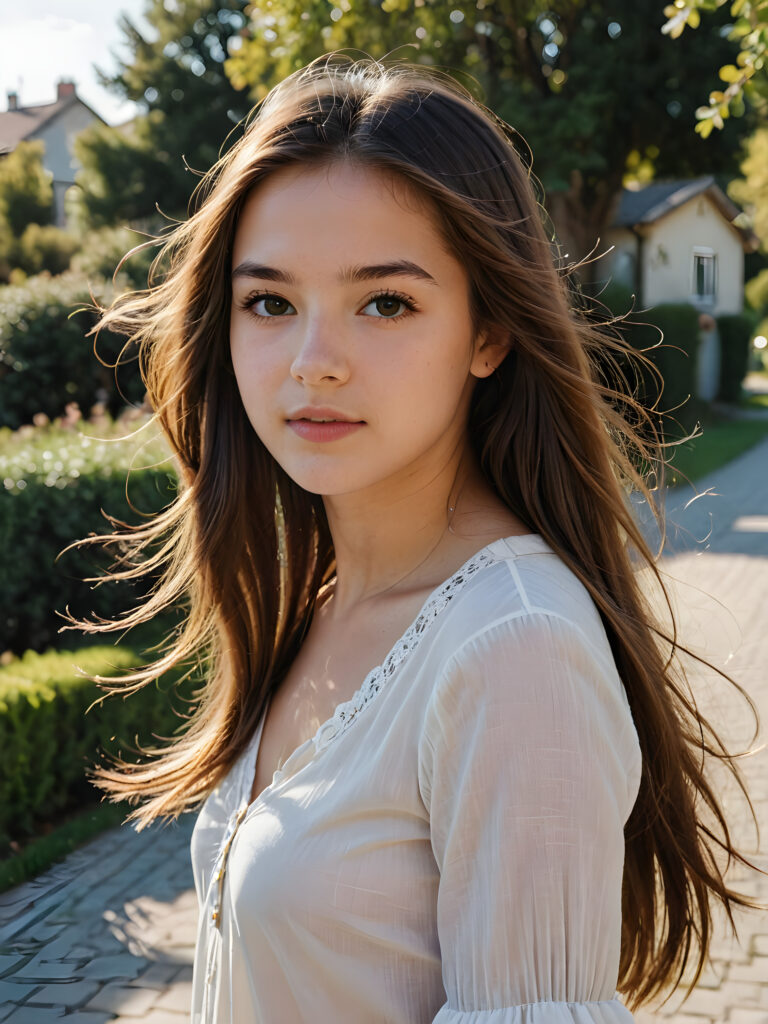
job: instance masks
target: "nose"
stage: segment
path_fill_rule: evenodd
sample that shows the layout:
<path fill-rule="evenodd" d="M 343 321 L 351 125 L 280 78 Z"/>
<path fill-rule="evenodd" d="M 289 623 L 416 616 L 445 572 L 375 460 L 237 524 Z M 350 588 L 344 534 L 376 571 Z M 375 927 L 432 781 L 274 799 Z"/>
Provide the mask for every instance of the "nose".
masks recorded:
<path fill-rule="evenodd" d="M 308 325 L 300 338 L 300 346 L 292 362 L 290 370 L 292 377 L 299 382 L 306 385 L 328 382 L 344 383 L 349 378 L 349 368 L 342 340 L 338 331 L 327 323 L 323 325 L 318 320 Z"/>

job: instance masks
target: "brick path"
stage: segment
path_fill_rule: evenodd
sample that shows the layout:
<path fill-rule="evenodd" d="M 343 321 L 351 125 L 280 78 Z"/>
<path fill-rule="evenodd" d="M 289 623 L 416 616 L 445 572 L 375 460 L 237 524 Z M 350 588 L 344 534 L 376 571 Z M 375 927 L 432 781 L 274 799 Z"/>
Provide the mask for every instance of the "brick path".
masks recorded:
<path fill-rule="evenodd" d="M 126 825 L 109 831 L 71 854 L 67 859 L 30 883 L 0 895 L 0 1020 L 13 1024 L 46 1024 L 63 1019 L 72 1024 L 102 1024 L 116 1020 L 123 1024 L 184 1024 L 188 1022 L 197 909 L 192 883 L 188 846 L 193 820 L 188 816 L 175 826 L 154 826 L 139 834 Z"/>
<path fill-rule="evenodd" d="M 717 492 L 695 500 L 686 510 L 683 506 L 694 494 L 692 487 L 668 501 L 667 514 L 678 526 L 668 531 L 675 554 L 664 560 L 664 568 L 675 581 L 675 601 L 683 634 L 690 645 L 733 676 L 753 698 L 761 719 L 761 732 L 753 747 L 768 741 L 768 441 L 763 442 L 730 464 L 698 483 L 698 490 Z M 653 1014 L 647 1008 L 636 1013 L 637 1024 L 768 1024 L 768 914 L 760 911 L 736 914 L 740 942 L 733 940 L 721 914 L 712 948 L 711 965 L 688 1000 L 681 1006 L 682 992 Z M 768 871 L 768 747 L 741 762 L 762 834 L 762 852 L 755 856 L 756 838 L 747 807 L 733 785 L 721 780 L 733 833 L 758 865 Z M 752 721 L 729 685 L 699 671 L 695 677 L 695 695 L 732 749 L 744 749 L 751 741 Z M 740 869 L 728 873 L 731 884 L 768 905 L 768 878 Z M 707 537 L 707 542 L 696 549 L 695 541 Z"/>
<path fill-rule="evenodd" d="M 190 815 L 175 826 L 151 828 L 140 834 L 124 826 L 99 837 L 36 880 L 0 896 L 0 1023 L 39 1024 L 65 1019 L 70 1024 L 181 1024 L 188 1021 L 196 912 L 189 857 Z M 767 733 L 768 716 L 768 440 L 698 485 L 702 492 L 712 485 L 722 494 L 699 499 L 685 511 L 677 494 L 668 502 L 668 514 L 678 525 L 669 542 L 677 553 L 665 559 L 664 568 L 675 580 L 675 595 L 686 638 L 722 666 L 730 651 L 734 652 L 726 668 L 750 693 L 758 706 Z M 680 1011 L 676 996 L 656 1016 L 644 1009 L 635 1016 L 640 1024 L 768 1024 L 768 914 L 740 915 L 740 946 L 720 927 L 713 943 L 713 964 Z M 731 742 L 744 745 L 750 738 L 742 706 L 725 685 L 697 676 L 695 693 Z M 768 748 L 743 763 L 763 833 L 768 832 Z M 726 790 L 736 834 L 742 834 L 745 851 L 756 849 L 754 837 L 736 793 Z M 751 894 L 768 903 L 768 879 L 732 872 L 732 885 L 743 884 Z M 693 540 L 709 533 L 707 545 L 696 547 Z M 768 858 L 764 853 L 755 859 L 768 870 Z"/>

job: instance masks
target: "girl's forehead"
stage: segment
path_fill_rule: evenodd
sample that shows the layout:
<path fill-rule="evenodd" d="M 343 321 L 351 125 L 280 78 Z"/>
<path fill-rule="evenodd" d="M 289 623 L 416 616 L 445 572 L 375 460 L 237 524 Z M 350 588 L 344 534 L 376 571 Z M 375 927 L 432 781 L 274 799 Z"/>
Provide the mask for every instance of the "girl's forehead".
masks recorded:
<path fill-rule="evenodd" d="M 442 246 L 437 219 L 426 200 L 403 178 L 378 168 L 351 163 L 336 163 L 326 166 L 290 166 L 274 172 L 252 189 L 244 204 L 236 225 L 235 258 L 243 258 L 246 249 L 266 247 L 273 252 L 294 251 L 298 240 L 303 244 L 327 248 L 329 255 L 349 243 L 369 249 L 391 250 L 404 247 L 423 253 Z"/>
<path fill-rule="evenodd" d="M 402 214 L 431 219 L 434 215 L 433 204 L 402 176 L 387 169 L 348 160 L 339 160 L 323 164 L 291 165 L 274 171 L 250 191 L 243 208 L 243 213 L 262 215 L 273 209 L 282 212 L 283 208 L 302 205 L 310 209 L 314 206 L 332 204 L 336 212 L 345 206 L 358 206 L 356 213 L 361 216 L 372 207 L 397 208 Z"/>

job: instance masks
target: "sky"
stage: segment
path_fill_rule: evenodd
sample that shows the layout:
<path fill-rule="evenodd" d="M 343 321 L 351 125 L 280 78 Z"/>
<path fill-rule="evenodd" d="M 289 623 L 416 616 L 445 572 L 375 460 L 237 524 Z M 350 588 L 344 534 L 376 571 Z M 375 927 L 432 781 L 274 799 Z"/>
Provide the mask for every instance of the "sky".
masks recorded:
<path fill-rule="evenodd" d="M 109 124 L 116 124 L 128 120 L 137 111 L 134 105 L 120 100 L 98 84 L 93 67 L 94 63 L 107 73 L 117 66 L 111 52 L 123 53 L 117 21 L 121 12 L 127 13 L 139 28 L 147 27 L 141 16 L 146 0 L 36 0 L 22 4 L 16 0 L 0 0 L 0 110 L 7 110 L 7 91 L 18 91 L 20 107 L 51 102 L 56 99 L 56 81 L 62 78 L 74 80 L 78 95 Z"/>

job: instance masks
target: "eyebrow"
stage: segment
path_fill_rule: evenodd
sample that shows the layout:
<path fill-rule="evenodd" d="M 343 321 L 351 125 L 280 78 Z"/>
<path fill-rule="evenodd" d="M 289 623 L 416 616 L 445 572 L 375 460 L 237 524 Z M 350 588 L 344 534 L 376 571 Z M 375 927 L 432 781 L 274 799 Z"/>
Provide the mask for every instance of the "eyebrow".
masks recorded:
<path fill-rule="evenodd" d="M 338 276 L 340 283 L 345 284 L 391 277 L 409 277 L 421 279 L 436 285 L 437 281 L 425 270 L 416 263 L 406 260 L 395 260 L 388 262 L 371 265 L 356 265 L 344 268 Z M 261 264 L 252 260 L 245 260 L 236 267 L 232 274 L 232 281 L 242 277 L 280 282 L 295 286 L 297 281 L 294 275 L 287 271 Z"/>

